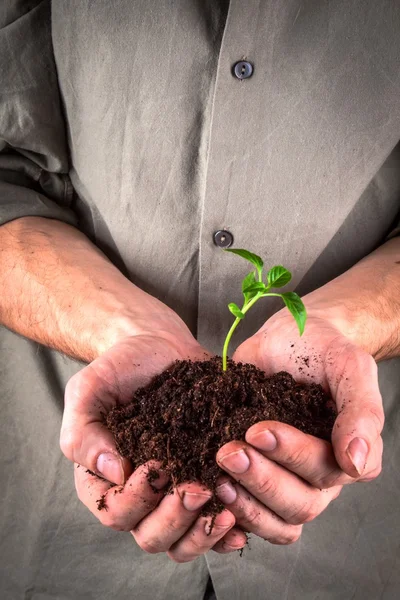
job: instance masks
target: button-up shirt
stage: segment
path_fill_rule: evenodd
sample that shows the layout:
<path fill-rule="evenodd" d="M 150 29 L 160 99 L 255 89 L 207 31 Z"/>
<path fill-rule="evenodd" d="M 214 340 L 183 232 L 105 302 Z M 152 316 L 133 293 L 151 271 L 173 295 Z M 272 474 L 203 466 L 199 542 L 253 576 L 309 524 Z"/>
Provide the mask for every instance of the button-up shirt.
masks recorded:
<path fill-rule="evenodd" d="M 219 352 L 231 318 L 225 304 L 239 298 L 243 266 L 219 247 L 229 242 L 262 255 L 269 266 L 282 263 L 294 273 L 294 286 L 302 294 L 332 279 L 398 232 L 400 201 L 400 1 L 320 0 L 174 0 L 52 0 L 3 0 L 0 9 L 0 223 L 31 215 L 63 220 L 84 231 L 132 281 L 175 309 L 205 346 Z M 242 557 L 210 554 L 187 565 L 174 565 L 164 555 L 146 556 L 128 536 L 103 529 L 76 499 L 72 481 L 72 468 L 57 450 L 64 384 L 80 365 L 3 329 L 0 333 L 1 472 L 3 496 L 1 515 L 2 597 L 10 600 L 172 598 L 202 600 L 210 573 L 218 600 L 271 599 L 390 599 L 399 597 L 398 553 L 400 522 L 398 513 L 400 444 L 396 430 L 400 415 L 400 363 L 395 359 L 380 366 L 381 384 L 387 417 L 384 475 L 367 487 L 351 485 L 318 520 L 305 527 L 301 541 L 291 547 L 276 547 L 254 537 Z M 274 303 L 255 308 L 253 318 L 242 324 L 236 343 L 249 336 L 277 309 Z"/>

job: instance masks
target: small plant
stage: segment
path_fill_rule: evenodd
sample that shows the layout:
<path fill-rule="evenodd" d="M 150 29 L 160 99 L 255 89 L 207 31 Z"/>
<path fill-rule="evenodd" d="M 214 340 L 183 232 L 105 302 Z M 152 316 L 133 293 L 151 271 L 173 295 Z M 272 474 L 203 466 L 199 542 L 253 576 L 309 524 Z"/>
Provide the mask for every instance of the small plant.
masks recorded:
<path fill-rule="evenodd" d="M 236 318 L 231 327 L 226 337 L 223 348 L 222 357 L 223 372 L 227 370 L 227 359 L 228 347 L 232 336 L 237 326 L 251 307 L 262 297 L 273 296 L 282 298 L 286 306 L 294 317 L 299 329 L 300 336 L 303 334 L 307 316 L 305 307 L 299 296 L 293 292 L 277 293 L 269 290 L 282 287 L 289 283 L 292 277 L 291 273 L 285 268 L 279 265 L 272 268 L 268 271 L 266 278 L 266 283 L 263 282 L 263 270 L 264 264 L 262 259 L 258 256 L 244 249 L 226 249 L 226 251 L 236 254 L 253 264 L 256 269 L 250 272 L 242 281 L 242 291 L 244 298 L 243 306 L 240 308 L 234 303 L 230 303 L 228 307 L 230 311 Z"/>

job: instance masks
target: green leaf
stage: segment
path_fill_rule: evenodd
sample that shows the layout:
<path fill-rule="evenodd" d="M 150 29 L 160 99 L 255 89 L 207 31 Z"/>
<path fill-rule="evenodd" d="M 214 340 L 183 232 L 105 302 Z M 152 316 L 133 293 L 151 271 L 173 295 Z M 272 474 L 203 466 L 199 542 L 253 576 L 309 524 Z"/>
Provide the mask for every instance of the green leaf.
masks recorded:
<path fill-rule="evenodd" d="M 230 252 L 240 256 L 245 259 L 249 261 L 251 263 L 256 267 L 259 273 L 262 269 L 264 265 L 263 260 L 257 255 L 252 253 L 247 250 L 243 249 L 226 249 L 227 252 Z"/>
<path fill-rule="evenodd" d="M 243 279 L 242 284 L 242 290 L 244 298 L 245 303 L 248 303 L 252 298 L 255 294 L 256 293 L 246 293 L 245 291 L 247 287 L 256 282 L 256 278 L 255 273 L 256 272 L 252 271 Z"/>
<path fill-rule="evenodd" d="M 252 271 L 243 279 L 242 284 L 242 291 L 244 292 L 246 288 L 250 286 L 251 284 L 256 282 L 255 274 L 254 271 Z"/>
<path fill-rule="evenodd" d="M 262 292 L 266 291 L 266 287 L 264 283 L 260 282 L 254 282 L 242 291 L 246 294 L 250 294 Z"/>
<path fill-rule="evenodd" d="M 245 315 L 242 313 L 238 306 L 234 303 L 230 303 L 228 306 L 228 307 L 230 311 L 236 318 L 243 319 Z"/>
<path fill-rule="evenodd" d="M 292 278 L 291 273 L 287 269 L 282 266 L 278 265 L 271 268 L 267 275 L 268 285 L 273 288 L 277 288 L 282 287 L 289 283 Z"/>
<path fill-rule="evenodd" d="M 296 293 L 292 292 L 288 292 L 286 293 L 282 293 L 281 296 L 286 306 L 293 316 L 299 328 L 300 336 L 303 334 L 307 317 L 306 309 L 301 299 Z"/>

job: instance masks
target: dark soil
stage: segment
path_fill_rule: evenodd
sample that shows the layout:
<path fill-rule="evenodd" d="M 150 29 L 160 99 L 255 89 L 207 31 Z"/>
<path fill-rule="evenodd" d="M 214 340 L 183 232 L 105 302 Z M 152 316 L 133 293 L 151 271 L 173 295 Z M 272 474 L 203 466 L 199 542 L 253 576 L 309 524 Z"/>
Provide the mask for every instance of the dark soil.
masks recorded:
<path fill-rule="evenodd" d="M 163 469 L 170 475 L 173 486 L 188 481 L 199 481 L 211 490 L 215 490 L 217 479 L 222 473 L 215 460 L 218 449 L 230 440 L 243 440 L 248 427 L 260 421 L 267 420 L 279 421 L 292 425 L 304 432 L 329 441 L 336 414 L 333 408 L 333 403 L 320 386 L 314 383 L 307 385 L 298 383 L 285 371 L 269 377 L 255 366 L 229 361 L 227 372 L 222 372 L 220 358 L 216 357 L 211 360 L 202 362 L 178 361 L 172 367 L 156 377 L 147 387 L 139 389 L 135 394 L 131 404 L 114 408 L 106 417 L 106 424 L 114 435 L 118 450 L 122 456 L 129 458 L 135 468 L 152 459 L 160 461 Z M 203 510 L 203 514 L 216 514 L 222 510 L 221 504 L 214 496 Z M 157 477 L 153 468 L 149 474 L 149 482 Z"/>

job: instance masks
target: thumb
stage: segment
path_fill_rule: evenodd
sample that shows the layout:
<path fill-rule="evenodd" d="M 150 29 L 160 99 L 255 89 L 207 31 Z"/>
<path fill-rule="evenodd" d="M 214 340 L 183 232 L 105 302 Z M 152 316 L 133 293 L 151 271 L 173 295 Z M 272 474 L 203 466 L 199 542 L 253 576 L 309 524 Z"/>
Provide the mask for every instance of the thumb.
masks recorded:
<path fill-rule="evenodd" d="M 103 415 L 109 412 L 115 404 L 109 389 L 94 378 L 89 366 L 77 374 L 68 382 L 65 393 L 65 406 L 60 437 L 60 447 L 65 456 L 70 460 L 83 466 L 107 480 L 118 485 L 123 485 L 132 472 L 132 467 L 129 460 L 120 456 L 117 452 L 113 436 L 103 423 Z"/>
<path fill-rule="evenodd" d="M 117 405 L 129 403 L 138 388 L 147 385 L 156 374 L 160 373 L 177 359 L 184 357 L 195 359 L 204 358 L 206 353 L 197 342 L 179 337 L 173 333 L 156 336 L 145 334 L 126 338 L 122 340 L 71 378 L 67 385 L 65 395 L 65 405 L 60 438 L 60 446 L 66 457 L 110 481 L 119 485 L 123 484 L 132 472 L 131 462 L 118 454 L 112 434 L 104 425 L 104 416 Z"/>
<path fill-rule="evenodd" d="M 244 341 L 237 347 L 232 356 L 232 358 L 235 362 L 239 362 L 248 363 L 254 364 L 260 368 L 264 368 L 266 365 L 263 363 L 267 362 L 263 360 L 264 356 L 264 352 L 260 352 L 260 345 L 262 344 L 263 340 L 262 336 L 258 332 L 248 338 Z"/>
<path fill-rule="evenodd" d="M 379 389 L 378 382 L 377 365 L 371 356 L 359 349 L 352 347 L 352 353 L 338 357 L 337 361 L 327 361 L 327 375 L 331 390 L 338 408 L 338 414 L 332 433 L 332 442 L 336 459 L 342 470 L 352 477 L 366 477 L 369 473 L 380 472 L 382 453 L 382 446 L 380 438 L 384 423 L 384 414 L 381 395 Z M 338 365 L 345 363 L 340 378 L 334 372 L 329 363 Z"/>

